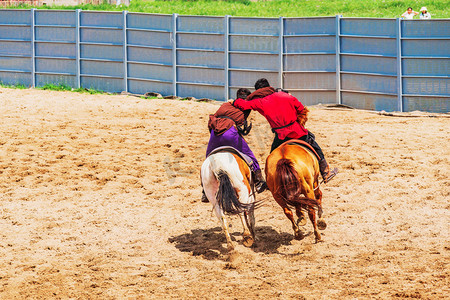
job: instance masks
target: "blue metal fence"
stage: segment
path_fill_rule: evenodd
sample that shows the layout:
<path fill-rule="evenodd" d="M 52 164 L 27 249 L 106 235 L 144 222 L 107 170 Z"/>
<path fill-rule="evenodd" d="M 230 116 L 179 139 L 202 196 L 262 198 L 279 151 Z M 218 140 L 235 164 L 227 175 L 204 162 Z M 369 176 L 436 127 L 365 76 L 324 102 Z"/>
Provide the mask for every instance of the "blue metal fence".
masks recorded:
<path fill-rule="evenodd" d="M 110 92 L 126 91 L 139 94 L 152 91 L 165 95 L 190 96 L 223 100 L 234 97 L 236 90 L 241 87 L 251 88 L 258 78 L 265 76 L 273 86 L 285 88 L 307 105 L 322 103 L 338 103 L 369 110 L 450 112 L 450 20 L 412 20 L 328 17 L 306 18 L 260 18 L 163 15 L 123 12 L 32 10 L 0 10 L 0 81 L 5 84 L 23 84 L 27 86 L 41 86 L 47 83 L 98 89 Z"/>

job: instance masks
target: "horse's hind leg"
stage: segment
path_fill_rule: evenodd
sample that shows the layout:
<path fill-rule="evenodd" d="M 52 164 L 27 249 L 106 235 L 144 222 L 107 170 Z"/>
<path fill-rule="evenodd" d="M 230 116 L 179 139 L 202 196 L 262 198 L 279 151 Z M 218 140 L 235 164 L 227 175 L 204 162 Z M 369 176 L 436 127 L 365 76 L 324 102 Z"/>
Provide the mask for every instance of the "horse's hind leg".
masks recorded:
<path fill-rule="evenodd" d="M 319 231 L 316 219 L 316 213 L 314 208 L 309 206 L 308 211 L 309 218 L 313 225 L 315 238 L 316 243 L 322 241 L 320 232 Z M 306 194 L 307 197 L 310 198 L 314 199 L 315 195 L 315 193 L 313 190 L 309 190 Z"/>
<path fill-rule="evenodd" d="M 215 210 L 216 214 L 216 215 L 221 222 L 222 228 L 224 232 L 226 238 L 227 244 L 227 249 L 230 251 L 234 250 L 234 245 L 231 239 L 231 237 L 229 233 L 228 223 L 224 215 L 221 210 L 217 205 Z"/>
<path fill-rule="evenodd" d="M 239 214 L 244 230 L 243 235 L 243 242 L 244 246 L 249 247 L 253 246 L 254 240 L 252 224 L 249 223 L 252 221 L 248 220 L 249 216 L 248 216 L 247 212 L 243 212 L 245 213 Z"/>
<path fill-rule="evenodd" d="M 303 205 L 298 205 L 296 208 L 296 213 L 298 218 L 297 223 L 298 226 L 302 226 L 306 225 L 307 221 L 306 216 L 306 214 L 304 210 L 305 209 Z"/>
<path fill-rule="evenodd" d="M 319 218 L 317 221 L 318 228 L 321 230 L 325 230 L 327 226 L 326 222 L 325 221 L 322 217 L 323 212 L 322 209 L 322 193 L 319 188 L 316 188 L 315 192 L 314 190 L 315 198 L 319 204 L 318 217 Z"/>

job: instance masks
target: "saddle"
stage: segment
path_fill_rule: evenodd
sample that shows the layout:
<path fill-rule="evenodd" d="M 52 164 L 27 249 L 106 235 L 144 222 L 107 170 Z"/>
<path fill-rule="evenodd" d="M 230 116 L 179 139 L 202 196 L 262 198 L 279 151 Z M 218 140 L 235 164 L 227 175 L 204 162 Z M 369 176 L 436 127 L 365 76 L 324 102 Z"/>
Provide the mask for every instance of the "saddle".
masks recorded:
<path fill-rule="evenodd" d="M 293 139 L 285 142 L 278 147 L 280 147 L 287 144 L 292 145 L 297 145 L 307 149 L 308 150 L 314 154 L 318 160 L 319 161 L 321 160 L 319 156 L 312 146 L 303 140 Z"/>
<path fill-rule="evenodd" d="M 246 162 L 246 163 L 250 168 L 252 170 L 253 161 L 252 160 L 249 156 L 245 154 L 230 146 L 221 146 L 211 151 L 208 157 L 213 154 L 220 152 L 227 152 L 232 153 L 237 155 Z"/>

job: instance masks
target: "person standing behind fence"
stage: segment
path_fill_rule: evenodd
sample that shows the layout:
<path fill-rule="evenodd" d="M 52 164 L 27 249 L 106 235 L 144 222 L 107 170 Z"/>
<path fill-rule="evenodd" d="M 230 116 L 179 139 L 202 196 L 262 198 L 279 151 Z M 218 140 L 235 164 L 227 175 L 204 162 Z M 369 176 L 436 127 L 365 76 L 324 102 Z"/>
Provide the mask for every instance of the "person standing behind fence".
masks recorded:
<path fill-rule="evenodd" d="M 414 11 L 413 10 L 411 7 L 408 7 L 407 11 L 402 14 L 401 16 L 405 19 L 414 19 L 412 18 L 420 13 Z"/>
<path fill-rule="evenodd" d="M 420 19 L 431 19 L 431 14 L 428 12 L 426 7 L 422 7 L 420 10 Z"/>

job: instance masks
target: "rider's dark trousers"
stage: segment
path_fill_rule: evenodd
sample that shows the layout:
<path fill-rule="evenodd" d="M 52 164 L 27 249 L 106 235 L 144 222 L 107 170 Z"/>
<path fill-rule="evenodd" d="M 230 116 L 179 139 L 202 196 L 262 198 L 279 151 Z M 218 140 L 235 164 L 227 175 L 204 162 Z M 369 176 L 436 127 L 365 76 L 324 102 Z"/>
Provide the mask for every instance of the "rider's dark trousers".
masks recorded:
<path fill-rule="evenodd" d="M 297 139 L 299 139 L 304 141 L 311 145 L 314 150 L 316 151 L 320 158 L 320 160 L 324 160 L 324 155 L 320 147 L 315 140 L 315 135 L 308 131 L 308 134 Z M 281 140 L 279 139 L 277 134 L 275 132 L 275 137 L 273 143 L 272 142 L 271 152 L 281 145 L 283 143 L 289 140 L 294 139 L 292 138 L 286 137 L 285 139 Z"/>

